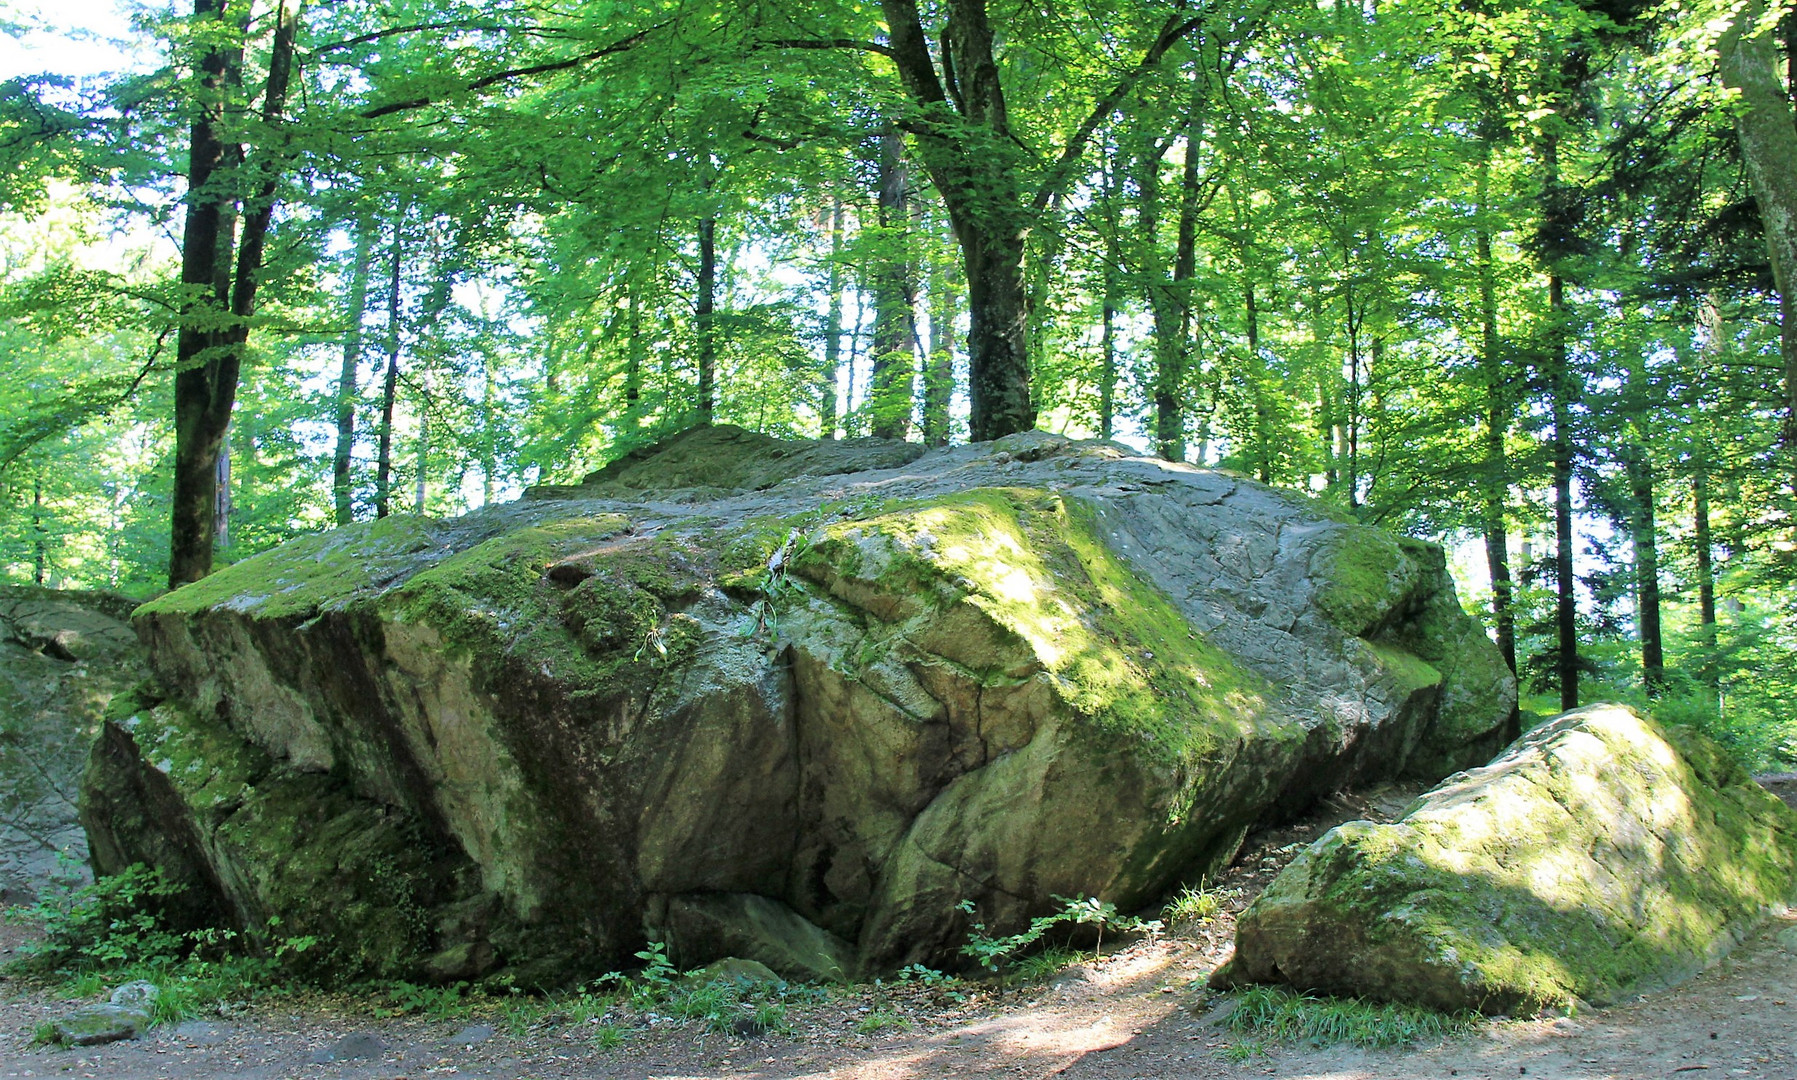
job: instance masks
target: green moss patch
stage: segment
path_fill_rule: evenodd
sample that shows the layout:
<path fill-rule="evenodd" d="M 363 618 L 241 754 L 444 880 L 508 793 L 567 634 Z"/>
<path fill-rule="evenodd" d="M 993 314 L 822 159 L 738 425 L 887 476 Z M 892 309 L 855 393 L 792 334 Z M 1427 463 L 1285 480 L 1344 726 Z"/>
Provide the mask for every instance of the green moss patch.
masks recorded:
<path fill-rule="evenodd" d="M 802 576 L 855 592 L 859 601 L 901 618 L 922 605 L 970 604 L 1018 641 L 1039 666 L 1053 675 L 1059 694 L 1105 738 L 1136 737 L 1162 759 L 1190 759 L 1248 732 L 1264 713 L 1268 686 L 1194 631 L 1166 598 L 1133 574 L 1103 543 L 1095 526 L 1095 510 L 1081 502 L 1030 489 L 977 489 L 936 501 L 885 508 L 877 517 L 831 525 L 814 535 L 795 566 Z M 1018 671 L 985 670 L 985 678 L 1017 677 Z"/>

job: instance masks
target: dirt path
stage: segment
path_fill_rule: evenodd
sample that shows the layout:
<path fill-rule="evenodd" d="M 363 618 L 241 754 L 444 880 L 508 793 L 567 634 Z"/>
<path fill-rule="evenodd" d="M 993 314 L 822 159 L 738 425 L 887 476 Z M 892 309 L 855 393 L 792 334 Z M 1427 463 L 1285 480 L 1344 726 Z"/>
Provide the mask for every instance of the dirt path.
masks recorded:
<path fill-rule="evenodd" d="M 575 1024 L 548 1017 L 522 1032 L 506 1030 L 503 1020 L 375 1019 L 357 999 L 289 1000 L 153 1031 L 143 1040 L 84 1050 L 47 1049 L 30 1044 L 36 1026 L 76 1005 L 0 978 L 0 1080 L 22 1077 L 86 1077 L 122 1080 L 197 1080 L 214 1077 L 335 1080 L 581 1078 L 652 1080 L 739 1077 L 767 1080 L 924 1080 L 937 1077 L 982 1076 L 1030 1080 L 1306 1078 L 1310 1080 L 1428 1080 L 1514 1077 L 1619 1080 L 1667 1077 L 1797 1080 L 1797 913 L 1774 920 L 1713 969 L 1673 989 L 1631 1003 L 1570 1018 L 1493 1024 L 1442 1045 L 1394 1052 L 1262 1046 L 1225 1030 L 1219 1005 L 1197 988 L 1226 951 L 1232 928 L 1227 912 L 1205 927 L 1192 927 L 1065 970 L 1048 982 L 995 1000 L 988 992 L 957 1003 L 942 991 L 912 986 L 838 993 L 788 1010 L 794 1033 L 741 1038 L 619 1013 L 623 1041 L 605 1050 L 597 1038 L 605 1023 Z M 1387 816 L 1409 793 L 1393 791 L 1338 805 L 1329 816 L 1262 837 L 1224 883 L 1239 905 L 1269 879 L 1294 846 L 1345 816 Z M 881 1016 L 897 1022 L 872 1032 Z"/>

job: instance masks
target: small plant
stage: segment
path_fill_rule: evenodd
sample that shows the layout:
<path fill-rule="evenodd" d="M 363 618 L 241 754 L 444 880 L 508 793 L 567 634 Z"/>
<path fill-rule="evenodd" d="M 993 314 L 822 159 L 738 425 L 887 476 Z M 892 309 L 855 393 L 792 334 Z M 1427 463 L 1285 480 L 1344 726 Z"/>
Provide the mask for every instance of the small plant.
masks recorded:
<path fill-rule="evenodd" d="M 1228 890 L 1212 887 L 1202 880 L 1195 886 L 1185 886 L 1162 910 L 1163 919 L 1170 925 L 1194 923 L 1201 924 L 1209 923 L 1226 910 L 1229 900 L 1239 895 L 1239 890 Z"/>
<path fill-rule="evenodd" d="M 606 1023 L 599 1026 L 595 1029 L 593 1036 L 594 1043 L 602 1050 L 614 1049 L 625 1041 L 626 1033 L 624 1029 L 615 1024 Z"/>
<path fill-rule="evenodd" d="M 9 923 L 35 923 L 42 929 L 42 939 L 19 947 L 21 958 L 13 963 L 19 971 L 35 975 L 72 974 L 85 970 L 109 970 L 128 965 L 175 961 L 191 944 L 181 935 L 165 929 L 157 908 L 181 889 L 167 882 L 160 871 L 137 864 L 118 874 L 81 886 L 71 871 L 59 874 L 35 905 L 7 909 L 4 916 Z"/>
<path fill-rule="evenodd" d="M 1235 1063 L 1243 1063 L 1258 1057 L 1269 1057 L 1269 1049 L 1265 1043 L 1256 1039 L 1246 1039 L 1226 1045 L 1219 1052 L 1225 1059 Z"/>
<path fill-rule="evenodd" d="M 882 1006 L 876 1008 L 856 1022 L 855 1031 L 860 1034 L 873 1034 L 889 1029 L 904 1030 L 910 1028 L 910 1022 L 889 1007 Z"/>
<path fill-rule="evenodd" d="M 1097 952 L 1102 955 L 1103 933 L 1107 927 L 1115 931 L 1159 931 L 1161 923 L 1120 914 L 1115 905 L 1095 898 L 1070 898 L 1055 896 L 1064 907 L 1053 915 L 1034 917 L 1024 931 L 1004 937 L 994 937 L 987 932 L 986 924 L 978 919 L 974 901 L 965 898 L 956 908 L 973 918 L 966 942 L 959 951 L 999 979 L 1000 993 L 1004 989 L 1006 972 L 1018 956 L 1042 940 L 1048 932 L 1060 926 L 1076 927 L 1087 924 L 1097 928 Z"/>
<path fill-rule="evenodd" d="M 939 970 L 930 968 L 920 963 L 914 963 L 898 970 L 894 975 L 893 981 L 900 984 L 913 983 L 932 988 L 950 985 L 957 981 L 953 976 L 947 975 Z"/>
<path fill-rule="evenodd" d="M 1364 999 L 1317 996 L 1278 986 L 1254 986 L 1240 992 L 1226 1025 L 1233 1031 L 1275 1040 L 1306 1041 L 1319 1046 L 1347 1043 L 1364 1048 L 1391 1048 L 1440 1039 L 1472 1030 L 1482 1018 L 1471 1012 L 1443 1013 L 1422 1007 L 1373 1002 Z"/>

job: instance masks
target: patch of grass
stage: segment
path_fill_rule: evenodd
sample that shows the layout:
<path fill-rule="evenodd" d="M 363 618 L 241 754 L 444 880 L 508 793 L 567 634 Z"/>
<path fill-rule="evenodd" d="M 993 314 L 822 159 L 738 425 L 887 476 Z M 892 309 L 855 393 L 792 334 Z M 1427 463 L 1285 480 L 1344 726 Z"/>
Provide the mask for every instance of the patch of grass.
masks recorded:
<path fill-rule="evenodd" d="M 1069 966 L 1085 959 L 1087 954 L 1068 947 L 1053 947 L 1023 958 L 1015 963 L 1012 973 L 1019 982 L 1034 982 L 1052 977 Z"/>
<path fill-rule="evenodd" d="M 1319 996 L 1279 986 L 1252 986 L 1236 994 L 1236 1006 L 1226 1021 L 1231 1031 L 1268 1040 L 1309 1042 L 1320 1047 L 1344 1043 L 1364 1048 L 1392 1048 L 1441 1039 L 1473 1030 L 1483 1018 L 1469 1011 L 1449 1014 L 1421 1007 L 1373 1002 L 1363 999 Z"/>
<path fill-rule="evenodd" d="M 613 1049 L 622 1044 L 628 1035 L 625 1029 L 615 1024 L 602 1024 L 595 1029 L 593 1036 L 593 1041 L 597 1047 L 603 1050 Z"/>
<path fill-rule="evenodd" d="M 856 1023 L 855 1029 L 858 1034 L 873 1034 L 886 1030 L 907 1030 L 911 1023 L 893 1010 L 882 1007 L 875 1009 Z"/>
<path fill-rule="evenodd" d="M 1269 1049 L 1265 1042 L 1257 1039 L 1247 1039 L 1229 1044 L 1218 1051 L 1226 1060 L 1237 1063 L 1243 1063 L 1258 1057 L 1270 1056 Z"/>
<path fill-rule="evenodd" d="M 1169 926 L 1190 923 L 1207 924 L 1228 909 L 1228 901 L 1239 896 L 1239 890 L 1214 887 L 1202 880 L 1195 886 L 1185 886 L 1163 908 L 1162 917 Z"/>

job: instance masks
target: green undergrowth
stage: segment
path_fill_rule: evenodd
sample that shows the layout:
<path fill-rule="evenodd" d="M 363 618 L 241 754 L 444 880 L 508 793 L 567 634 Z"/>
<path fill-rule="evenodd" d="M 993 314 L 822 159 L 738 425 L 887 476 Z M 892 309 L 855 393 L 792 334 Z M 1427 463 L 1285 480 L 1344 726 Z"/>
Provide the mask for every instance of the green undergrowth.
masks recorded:
<path fill-rule="evenodd" d="M 302 958 L 320 946 L 316 938 L 281 936 L 278 922 L 253 935 L 212 928 L 181 932 L 168 928 L 158 908 L 178 891 L 156 871 L 140 865 L 85 885 L 66 878 L 54 883 L 35 904 L 5 909 L 5 921 L 34 927 L 38 932 L 4 971 L 68 999 L 101 1000 L 113 988 L 135 980 L 149 981 L 159 989 L 152 1005 L 151 1025 L 176 1023 L 204 1015 L 230 1014 L 257 1002 L 324 995 L 354 999 L 356 1009 L 383 1018 L 413 1014 L 442 1020 L 481 1020 L 513 1034 L 549 1029 L 582 1032 L 603 1048 L 618 1044 L 637 1025 L 667 1022 L 694 1024 L 712 1032 L 742 1035 L 789 1032 L 788 1005 L 820 999 L 828 992 L 813 985 L 676 971 L 659 942 L 636 954 L 644 965 L 633 973 L 615 972 L 560 992 L 529 992 L 500 980 L 433 985 L 392 979 L 333 984 Z"/>
<path fill-rule="evenodd" d="M 1230 1031 L 1250 1037 L 1252 1045 L 1260 1046 L 1259 1040 L 1306 1043 L 1317 1046 L 1347 1044 L 1370 1049 L 1402 1047 L 1445 1039 L 1475 1030 L 1484 1019 L 1474 1012 L 1444 1013 L 1417 1006 L 1375 1002 L 1364 999 L 1320 996 L 1281 986 L 1252 986 L 1235 994 L 1235 1006 L 1225 1022 Z"/>

